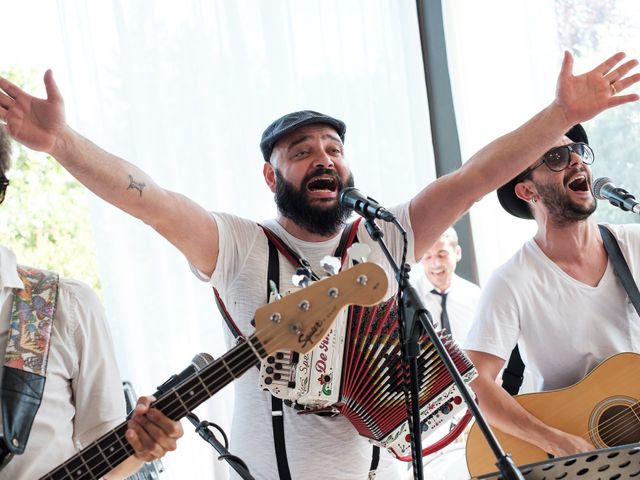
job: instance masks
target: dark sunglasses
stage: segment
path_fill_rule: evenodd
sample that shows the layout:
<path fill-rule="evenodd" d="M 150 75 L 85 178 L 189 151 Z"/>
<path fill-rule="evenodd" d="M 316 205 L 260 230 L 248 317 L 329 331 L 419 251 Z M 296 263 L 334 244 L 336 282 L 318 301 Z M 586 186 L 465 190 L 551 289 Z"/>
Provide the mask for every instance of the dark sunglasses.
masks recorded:
<path fill-rule="evenodd" d="M 525 173 L 529 173 L 544 164 L 551 170 L 555 172 L 559 172 L 567 168 L 571 162 L 571 153 L 574 153 L 581 157 L 582 163 L 590 165 L 594 162 L 595 158 L 593 150 L 585 143 L 572 143 L 570 144 L 554 148 L 546 152 L 538 163 L 528 169 Z"/>
<path fill-rule="evenodd" d="M 0 204 L 4 201 L 6 193 L 7 188 L 10 182 L 9 181 L 5 176 L 0 174 Z"/>

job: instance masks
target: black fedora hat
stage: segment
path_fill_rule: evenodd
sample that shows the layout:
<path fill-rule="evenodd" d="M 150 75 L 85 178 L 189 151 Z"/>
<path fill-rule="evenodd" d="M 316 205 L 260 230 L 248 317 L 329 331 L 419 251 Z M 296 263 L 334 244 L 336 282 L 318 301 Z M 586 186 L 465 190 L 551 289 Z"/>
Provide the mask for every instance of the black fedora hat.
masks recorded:
<path fill-rule="evenodd" d="M 533 219 L 531 211 L 526 202 L 518 197 L 515 192 L 515 187 L 519 180 L 520 174 L 514 178 L 499 188 L 498 187 L 497 193 L 500 204 L 510 214 L 523 219 Z M 574 142 L 578 143 L 580 142 L 588 144 L 588 137 L 582 125 L 577 124 L 568 131 L 565 135 Z"/>

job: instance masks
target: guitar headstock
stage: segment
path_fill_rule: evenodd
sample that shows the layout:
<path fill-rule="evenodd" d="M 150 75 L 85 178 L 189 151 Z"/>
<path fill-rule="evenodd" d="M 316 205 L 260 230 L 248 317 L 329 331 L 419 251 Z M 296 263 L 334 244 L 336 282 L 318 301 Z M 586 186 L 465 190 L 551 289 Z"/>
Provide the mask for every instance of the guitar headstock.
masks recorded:
<path fill-rule="evenodd" d="M 376 304 L 383 299 L 388 287 L 388 281 L 385 271 L 378 265 L 371 263 L 361 263 L 338 274 L 316 282 L 275 302 L 265 305 L 257 310 L 255 316 L 256 331 L 255 335 L 261 343 L 267 354 L 280 350 L 291 350 L 301 353 L 306 353 L 322 340 L 340 311 L 345 307 L 352 304 L 368 306 Z"/>

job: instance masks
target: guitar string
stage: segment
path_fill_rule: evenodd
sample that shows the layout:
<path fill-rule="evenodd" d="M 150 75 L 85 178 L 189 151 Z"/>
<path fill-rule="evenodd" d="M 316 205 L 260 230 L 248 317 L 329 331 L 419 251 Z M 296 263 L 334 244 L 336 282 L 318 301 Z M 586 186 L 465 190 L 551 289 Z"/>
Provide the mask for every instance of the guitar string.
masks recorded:
<path fill-rule="evenodd" d="M 635 420 L 631 417 L 627 417 L 628 419 L 625 424 L 617 426 L 620 428 L 616 431 L 608 432 L 608 435 L 613 435 L 609 438 L 607 438 L 608 442 L 607 446 L 612 446 L 621 445 L 624 443 L 630 443 L 628 442 L 622 442 L 624 437 L 639 431 L 637 417 Z M 601 434 L 597 435 L 602 438 Z"/>
<path fill-rule="evenodd" d="M 633 409 L 640 405 L 640 401 L 628 405 L 624 405 L 625 409 L 591 429 L 582 435 L 585 439 L 590 440 L 595 436 L 602 438 L 600 432 L 605 428 L 609 428 L 608 435 L 619 435 L 617 436 L 612 436 L 609 444 L 605 444 L 606 447 L 614 446 L 626 435 L 634 431 L 639 432 L 638 425 L 640 425 L 640 419 Z M 635 425 L 635 430 L 630 429 Z"/>
<path fill-rule="evenodd" d="M 634 413 L 633 408 L 640 405 L 640 401 L 636 401 L 636 402 L 624 407 L 628 407 L 627 408 L 616 414 L 611 417 L 595 427 L 588 430 L 582 436 L 588 439 L 590 438 L 592 433 L 596 432 L 604 427 L 610 427 L 615 423 L 621 420 L 624 422 L 630 410 L 632 415 L 630 422 L 629 423 L 621 425 L 626 428 L 629 424 L 634 424 L 634 416 L 635 418 L 635 423 L 640 425 L 640 420 L 636 414 Z M 615 428 L 621 429 L 617 431 L 622 433 L 623 435 L 627 433 L 620 428 L 621 426 L 619 425 L 615 426 Z M 613 430 L 614 432 L 617 430 Z"/>
<path fill-rule="evenodd" d="M 87 467 L 87 471 L 82 474 L 76 474 L 73 478 L 79 479 L 86 478 L 86 473 L 90 474 L 91 468 L 86 463 L 99 457 L 104 457 L 104 459 L 99 461 L 98 466 L 104 469 L 106 467 L 105 463 L 110 466 L 109 460 L 112 459 L 114 465 L 118 465 L 133 453 L 133 450 L 129 444 L 122 442 L 120 436 L 112 439 L 110 443 L 106 443 L 102 446 L 112 450 L 108 456 L 102 451 L 100 443 L 104 442 L 118 430 L 124 428 L 127 422 L 124 422 L 110 432 L 104 435 L 84 451 L 98 449 L 97 454 L 86 459 L 82 452 L 68 460 L 42 479 L 52 478 L 55 473 L 65 471 L 70 473 L 69 469 L 70 465 L 78 460 L 82 460 L 82 465 Z M 241 357 L 241 362 L 235 366 L 226 364 L 224 360 L 226 355 L 231 359 L 231 353 L 241 350 L 242 347 L 250 347 L 252 340 L 256 338 L 254 334 L 251 337 L 223 356 L 212 365 L 210 369 L 204 368 L 202 373 L 196 373 L 173 389 L 169 391 L 154 402 L 154 406 L 162 403 L 180 389 L 193 380 L 198 380 L 202 383 L 201 379 L 205 377 L 204 372 L 212 371 L 207 374 L 205 381 L 214 377 L 218 377 L 221 372 L 226 369 L 231 373 L 232 380 L 238 377 L 233 371 L 233 368 L 240 366 L 248 369 L 255 364 L 254 355 L 249 357 L 253 359 L 247 364 L 242 364 L 243 360 Z M 178 402 L 174 402 L 172 398 L 167 405 L 162 407 L 165 414 L 170 417 L 185 410 L 189 413 L 190 408 L 186 408 L 183 402 L 178 398 Z M 192 395 L 190 402 L 197 398 L 198 403 L 191 408 L 193 408 L 212 396 L 208 390 L 207 385 L 201 392 L 205 395 Z M 284 338 L 292 332 L 277 332 L 272 341 L 274 341 L 280 337 Z M 216 392 L 226 384 L 224 383 L 216 389 L 215 380 L 212 384 L 213 388 Z M 169 408 L 175 408 L 175 403 L 181 403 L 178 408 L 170 412 Z M 115 442 L 120 443 L 121 446 L 117 448 L 113 447 Z M 264 352 L 265 343 L 261 343 L 262 348 Z M 347 306 L 346 302 L 338 311 Z M 251 353 L 257 353 L 251 348 Z M 261 360 L 259 354 L 257 360 Z M 107 473 L 110 469 L 101 473 Z M 275 325 L 271 324 L 274 330 Z M 266 337 L 266 330 L 264 334 Z M 122 455 L 124 450 L 124 457 Z M 247 370 L 243 370 L 243 373 Z"/>
<path fill-rule="evenodd" d="M 238 378 L 238 374 L 233 371 L 240 367 L 240 370 L 251 368 L 256 362 L 255 354 L 248 357 L 250 363 L 246 363 L 246 355 L 240 358 L 240 362 L 235 363 L 234 354 L 241 353 L 239 348 L 238 352 L 235 348 L 229 351 L 229 362 L 224 362 L 224 356 L 214 363 L 218 364 L 209 370 L 208 369 L 206 374 L 193 375 L 195 377 L 180 384 L 184 387 L 186 383 L 197 379 L 201 379 L 207 382 L 218 376 L 226 370 L 231 374 L 232 379 Z M 117 465 L 133 453 L 129 444 L 124 442 L 118 437 L 111 443 L 107 443 L 101 446 L 107 450 L 112 447 L 117 443 L 121 445 L 104 460 L 100 463 L 109 463 L 109 459 L 113 464 Z M 220 386 L 215 385 L 219 382 L 213 381 L 210 388 L 215 391 L 211 395 L 207 392 L 206 388 L 201 390 L 199 394 L 193 394 L 187 401 L 191 403 L 195 400 L 197 403 L 193 408 L 209 398 L 230 381 L 222 382 Z M 176 401 L 172 400 L 165 406 L 163 406 L 165 414 L 172 416 L 186 409 L 179 397 Z M 103 452 L 98 452 L 92 457 L 82 459 L 85 463 L 102 456 L 108 456 Z M 70 462 L 81 457 L 80 456 L 70 459 L 53 472 L 57 472 L 67 467 Z M 154 405 L 170 397 L 170 393 L 174 393 L 173 390 L 168 392 L 156 401 Z M 273 341 L 290 335 L 290 332 L 285 332 L 275 336 Z M 249 347 L 248 343 L 256 338 L 253 336 L 238 346 L 242 346 Z M 123 428 L 124 424 L 122 424 L 111 432 Z M 77 479 L 86 478 L 77 475 L 73 477 Z M 98 444 L 100 440 L 94 443 L 96 447 L 100 448 Z M 268 336 L 265 329 L 261 333 Z M 124 452 L 124 456 L 117 457 L 116 453 L 122 455 Z M 111 468 L 109 468 L 102 473 L 108 472 Z M 179 390 L 177 387 L 175 393 Z M 252 354 L 254 351 L 249 350 Z M 188 390 L 192 390 L 191 386 Z M 127 452 L 128 449 L 132 451 Z"/>
<path fill-rule="evenodd" d="M 124 422 L 89 446 L 85 455 L 81 452 L 67 461 L 45 476 L 40 480 L 53 479 L 55 474 L 65 471 L 74 479 L 78 480 L 96 478 L 88 475 L 98 474 L 98 479 L 134 453 L 132 447 L 118 436 L 103 444 L 100 442 L 106 440 L 115 433 L 123 428 L 128 422 Z M 168 403 L 162 412 L 170 418 L 185 411 L 184 404 L 179 399 Z M 227 369 L 220 358 L 220 363 L 211 366 L 211 373 L 201 378 L 209 379 L 217 377 Z M 252 355 L 248 356 L 251 360 L 247 363 L 240 362 L 233 366 L 250 369 L 256 362 L 255 354 L 249 348 Z M 174 396 L 178 388 L 169 391 L 158 399 L 153 406 Z M 254 336 L 247 340 L 227 353 L 239 353 Z M 220 382 L 219 387 L 216 380 L 211 385 L 210 390 L 218 391 L 229 383 Z M 198 395 L 198 402 L 193 408 L 209 398 L 204 389 L 205 395 Z M 69 469 L 71 463 L 82 459 L 82 467 Z M 96 467 L 89 467 L 90 462 L 103 457 L 107 457 L 98 461 Z M 86 458 L 86 454 L 96 449 L 98 450 L 95 455 Z M 196 397 L 195 395 L 186 401 L 193 401 Z M 195 375 L 189 381 L 197 379 Z M 109 449 L 114 449 L 110 453 L 106 453 Z M 184 386 L 187 380 L 179 385 Z M 286 337 L 286 333 L 280 336 Z"/>
<path fill-rule="evenodd" d="M 54 478 L 53 474 L 68 471 L 74 479 L 83 479 L 95 469 L 88 466 L 88 462 L 100 457 L 106 457 L 97 464 L 102 469 L 101 474 L 105 474 L 113 468 L 108 462 L 112 459 L 113 466 L 117 466 L 134 452 L 128 442 L 122 442 L 120 437 L 113 438 L 112 442 L 101 445 L 100 442 L 105 440 L 119 429 L 123 428 L 126 422 L 124 422 L 94 442 L 87 450 L 99 449 L 95 456 L 85 458 L 81 452 L 65 462 L 41 479 Z M 204 378 L 206 382 L 218 376 L 226 370 L 231 373 L 232 379 L 238 378 L 232 370 L 239 366 L 243 369 L 250 369 L 261 357 L 256 358 L 253 349 L 248 350 L 252 353 L 249 363 L 245 363 L 243 358 L 235 366 L 231 361 L 228 366 L 224 361 L 224 357 L 228 355 L 229 359 L 243 347 L 251 348 L 249 343 L 257 338 L 255 334 L 225 354 L 212 364 L 210 369 L 204 367 L 203 371 L 210 372 L 206 374 L 197 373 L 160 397 L 154 402 L 154 406 L 168 399 L 182 387 L 194 380 L 199 380 Z M 182 412 L 186 409 L 187 413 L 204 401 L 211 397 L 206 386 L 198 394 L 194 394 L 188 401 L 198 400 L 192 408 L 186 408 L 180 397 L 175 401 L 171 400 L 164 408 L 163 413 L 170 417 Z M 290 331 L 280 331 L 277 324 L 271 323 L 259 333 L 267 338 L 268 334 L 267 330 L 271 329 L 277 332 L 271 341 L 282 340 L 287 336 L 292 335 Z M 74 475 L 69 472 L 69 464 L 77 460 L 82 460 L 82 465 L 87 467 L 86 471 L 81 469 L 84 473 Z M 228 384 L 223 382 L 217 387 L 215 379 L 211 385 L 215 393 Z M 114 449 L 108 456 L 100 448 L 104 446 L 106 450 Z M 264 352 L 265 343 L 258 342 Z M 344 303 L 338 312 L 349 304 Z M 113 447 L 116 443 L 121 445 L 118 447 Z M 343 288 L 343 298 L 346 292 Z M 107 471 L 103 469 L 109 467 Z M 169 411 L 170 407 L 174 409 Z"/>
<path fill-rule="evenodd" d="M 223 358 L 219 359 L 220 363 L 213 368 L 205 375 L 199 375 L 199 377 L 207 381 L 214 377 L 219 377 L 220 373 L 225 371 L 226 367 L 222 363 L 227 363 L 232 370 L 236 370 L 239 366 L 241 370 L 247 367 L 250 368 L 256 363 L 255 355 L 246 357 L 246 356 L 241 357 L 240 362 L 235 363 L 234 355 L 230 355 L 230 362 L 224 362 Z M 184 407 L 180 404 L 177 409 L 175 407 L 180 401 L 171 401 L 165 408 L 170 416 L 180 411 L 184 411 Z M 113 463 L 118 464 L 130 455 L 130 453 L 123 452 L 127 454 L 119 459 L 113 453 L 108 457 Z M 83 459 L 86 462 L 93 460 L 101 455 L 99 452 L 96 456 Z M 218 391 L 220 388 L 215 384 L 219 382 L 212 382 L 212 389 Z M 168 392 L 166 396 L 161 397 L 158 401 L 165 400 L 170 396 Z M 246 343 L 254 339 L 250 337 L 250 339 L 239 345 L 248 346 Z M 240 349 L 237 351 L 231 350 L 230 353 L 235 354 L 241 353 Z M 212 395 L 202 395 L 205 401 L 207 399 Z M 123 454 L 122 450 L 126 450 L 124 446 L 117 449 Z M 232 372 L 232 377 L 237 379 L 237 373 Z M 74 478 L 79 479 L 86 477 L 75 475 Z M 197 397 L 193 396 L 188 401 L 192 401 Z M 172 412 L 167 411 L 170 408 L 175 408 Z M 250 359 L 249 363 L 245 363 L 246 358 Z M 113 444 L 106 444 L 105 447 L 113 446 Z M 121 443 L 118 438 L 114 440 L 118 443 Z M 222 386 L 226 386 L 226 383 L 222 381 Z M 280 336 L 284 336 L 289 335 L 286 333 Z M 104 473 L 105 473 L 112 468 L 108 468 Z M 200 398 L 196 400 L 200 403 Z M 253 353 L 250 349 L 244 352 L 250 351 Z M 122 425 L 116 429 L 122 428 Z M 204 391 L 200 392 L 204 394 Z"/>
<path fill-rule="evenodd" d="M 211 368 L 206 375 L 202 374 L 196 376 L 192 379 L 186 380 L 180 385 L 184 386 L 189 381 L 196 380 L 198 377 L 207 382 L 213 378 L 219 376 L 227 367 L 223 364 L 228 363 L 229 368 L 232 370 L 231 375 L 234 380 L 238 374 L 234 372 L 239 366 L 241 371 L 247 367 L 249 368 L 256 363 L 255 355 L 241 357 L 239 362 L 234 363 L 234 355 L 230 355 L 230 362 L 225 362 L 223 357 L 219 358 L 219 363 Z M 132 452 L 126 453 L 128 442 L 123 447 L 120 437 L 114 441 L 122 445 L 117 449 L 121 456 L 117 456 L 113 453 L 109 455 L 109 459 L 112 460 L 112 464 L 117 465 L 130 456 Z M 165 412 L 168 416 L 172 416 L 186 409 L 179 400 L 170 402 L 165 407 Z M 205 401 L 212 396 L 207 394 L 205 389 L 201 390 L 204 395 L 193 396 L 187 400 L 191 403 L 196 399 L 198 406 L 201 402 L 199 397 L 203 397 Z M 222 382 L 220 387 L 217 386 L 217 381 L 212 382 L 213 390 L 217 391 L 228 383 Z M 95 456 L 81 459 L 85 462 L 89 462 L 102 455 L 98 452 Z M 175 393 L 170 391 L 155 402 L 157 403 L 168 398 L 170 393 Z M 238 346 L 239 347 L 243 346 L 248 347 L 247 343 L 253 340 L 253 336 Z M 234 354 L 238 354 L 242 348 L 238 348 L 238 351 L 232 350 L 228 353 Z M 76 479 L 81 479 L 87 476 L 72 475 Z M 113 446 L 113 443 L 104 445 L 108 449 Z M 289 335 L 287 332 L 278 336 L 284 337 Z M 122 429 L 122 424 L 114 430 Z M 250 358 L 249 363 L 245 363 L 247 358 Z M 102 473 L 108 472 L 112 468 L 109 468 Z M 68 466 L 67 462 L 60 467 Z M 55 471 L 59 472 L 62 468 Z M 253 352 L 250 348 L 248 351 Z M 77 458 L 75 457 L 68 462 Z M 276 335 L 275 339 L 279 338 Z M 173 408 L 173 411 L 168 410 Z M 100 463 L 106 463 L 104 461 Z M 86 473 L 92 473 L 87 471 Z"/>

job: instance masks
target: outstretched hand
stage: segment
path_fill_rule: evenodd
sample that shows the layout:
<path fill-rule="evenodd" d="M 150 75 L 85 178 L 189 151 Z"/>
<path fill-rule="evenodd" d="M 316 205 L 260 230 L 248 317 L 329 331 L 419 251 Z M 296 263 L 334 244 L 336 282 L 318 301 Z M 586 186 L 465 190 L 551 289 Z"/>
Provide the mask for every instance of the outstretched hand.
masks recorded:
<path fill-rule="evenodd" d="M 177 441 L 183 434 L 183 429 L 180 422 L 172 421 L 157 409 L 150 407 L 155 398 L 148 396 L 139 398 L 132 417 L 128 423 L 128 429 L 126 433 L 126 438 L 135 451 L 135 457 L 143 461 L 150 461 L 162 457 L 168 452 L 176 449 Z"/>
<path fill-rule="evenodd" d="M 47 94 L 47 99 L 40 99 L 28 94 L 7 79 L 0 77 L 0 121 L 6 123 L 7 131 L 15 140 L 32 149 L 52 153 L 55 149 L 60 133 L 66 125 L 65 117 L 64 102 L 59 90 L 53 78 L 52 70 L 47 70 L 44 76 L 44 82 Z"/>
<path fill-rule="evenodd" d="M 626 55 L 620 52 L 612 56 L 592 70 L 584 74 L 576 76 L 573 75 L 573 57 L 570 52 L 565 52 L 561 70 L 558 78 L 555 103 L 563 110 L 568 124 L 573 125 L 590 119 L 607 109 L 627 103 L 636 101 L 640 99 L 638 93 L 622 95 L 620 93 L 640 80 L 640 73 L 627 76 L 630 71 L 638 65 L 638 60 L 633 59 L 619 65 Z"/>

